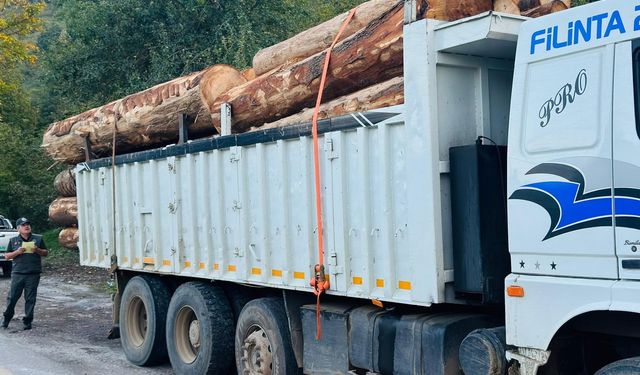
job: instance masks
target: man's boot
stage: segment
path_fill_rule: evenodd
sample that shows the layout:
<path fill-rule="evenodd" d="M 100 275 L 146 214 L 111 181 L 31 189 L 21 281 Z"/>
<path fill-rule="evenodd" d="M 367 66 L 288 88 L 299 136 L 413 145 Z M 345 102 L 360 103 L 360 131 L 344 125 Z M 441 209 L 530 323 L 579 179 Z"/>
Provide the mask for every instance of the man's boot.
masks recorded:
<path fill-rule="evenodd" d="M 10 320 L 8 320 L 5 318 L 4 318 L 1 326 L 2 326 L 3 329 L 7 329 L 9 324 Z"/>

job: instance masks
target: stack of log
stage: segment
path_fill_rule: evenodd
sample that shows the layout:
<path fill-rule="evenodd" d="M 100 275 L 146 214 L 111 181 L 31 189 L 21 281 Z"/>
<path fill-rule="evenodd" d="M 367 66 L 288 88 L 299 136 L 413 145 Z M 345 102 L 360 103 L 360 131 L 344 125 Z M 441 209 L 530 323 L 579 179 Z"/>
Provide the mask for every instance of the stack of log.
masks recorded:
<path fill-rule="evenodd" d="M 74 169 L 70 168 L 64 170 L 57 175 L 54 181 L 54 187 L 58 197 L 53 201 L 49 207 L 49 217 L 51 221 L 63 227 L 59 235 L 59 243 L 66 248 L 78 250 L 78 216 L 76 190 L 75 174 Z"/>
<path fill-rule="evenodd" d="M 326 51 L 346 17 L 345 13 L 273 46 L 263 49 L 254 56 L 252 68 L 242 72 L 226 65 L 215 65 L 205 70 L 164 83 L 50 125 L 44 135 L 43 146 L 54 160 L 71 165 L 93 158 L 110 156 L 114 151 L 119 154 L 148 149 L 174 143 L 178 140 L 178 114 L 184 114 L 190 119 L 189 138 L 209 137 L 221 132 L 220 106 L 229 102 L 233 112 L 231 132 L 238 133 L 259 129 L 285 126 L 311 121 Z M 403 78 L 403 0 L 371 0 L 359 6 L 333 51 L 320 112 L 320 119 L 404 103 Z M 416 14 L 421 17 L 451 21 L 493 10 L 510 13 L 538 16 L 570 7 L 569 0 L 421 0 L 417 4 Z M 72 194 L 60 187 L 59 196 L 50 207 L 50 220 L 66 227 L 59 239 L 69 247 L 77 249 L 77 205 Z M 56 178 L 56 185 L 63 183 L 57 181 L 72 175 L 66 170 Z"/>

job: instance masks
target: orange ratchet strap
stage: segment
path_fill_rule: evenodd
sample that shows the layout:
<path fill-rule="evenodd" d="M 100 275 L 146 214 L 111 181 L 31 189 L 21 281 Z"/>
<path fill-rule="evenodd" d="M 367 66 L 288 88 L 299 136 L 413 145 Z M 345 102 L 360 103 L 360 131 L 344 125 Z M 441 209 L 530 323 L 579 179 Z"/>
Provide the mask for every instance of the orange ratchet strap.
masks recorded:
<path fill-rule="evenodd" d="M 329 280 L 325 275 L 323 237 L 321 182 L 319 159 L 318 130 L 318 121 L 319 111 L 332 52 L 340 37 L 355 14 L 355 8 L 350 11 L 344 22 L 331 45 L 327 50 L 316 103 L 313 116 L 312 123 L 313 144 L 316 202 L 316 210 L 318 233 L 318 255 L 319 263 L 314 266 L 314 276 L 310 282 L 314 293 L 317 297 L 316 313 L 317 327 L 317 332 L 316 339 L 320 341 L 321 335 L 320 310 L 320 296 L 330 288 Z"/>

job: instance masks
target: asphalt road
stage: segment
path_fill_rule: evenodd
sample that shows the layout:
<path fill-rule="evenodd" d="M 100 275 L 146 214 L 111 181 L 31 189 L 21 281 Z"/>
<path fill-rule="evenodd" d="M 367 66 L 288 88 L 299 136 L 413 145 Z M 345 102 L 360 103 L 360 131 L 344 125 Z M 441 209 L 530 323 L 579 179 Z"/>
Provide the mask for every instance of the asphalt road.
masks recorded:
<path fill-rule="evenodd" d="M 44 274 L 41 280 L 33 325 L 33 329 L 29 331 L 22 331 L 23 299 L 17 306 L 16 315 L 7 330 L 0 329 L 0 374 L 30 375 L 107 374 L 171 374 L 172 370 L 169 364 L 152 368 L 141 368 L 128 363 L 121 349 L 119 340 L 107 340 L 107 333 L 111 325 L 111 302 L 108 294 L 89 278 L 72 276 L 63 277 Z M 0 313 L 4 310 L 6 297 L 10 283 L 8 278 L 0 278 Z"/>

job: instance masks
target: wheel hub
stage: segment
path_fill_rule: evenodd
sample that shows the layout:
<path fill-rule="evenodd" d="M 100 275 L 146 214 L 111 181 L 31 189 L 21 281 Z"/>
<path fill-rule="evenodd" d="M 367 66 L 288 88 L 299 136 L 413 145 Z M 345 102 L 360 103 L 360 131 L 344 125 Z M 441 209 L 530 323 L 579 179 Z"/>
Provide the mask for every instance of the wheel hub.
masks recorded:
<path fill-rule="evenodd" d="M 242 362 L 244 366 L 243 374 L 248 375 L 260 374 L 263 375 L 271 375 L 273 362 L 272 350 L 270 342 L 263 329 L 256 327 L 256 330 L 249 334 L 245 339 L 243 345 L 243 351 Z"/>
<path fill-rule="evenodd" d="M 189 339 L 191 344 L 194 348 L 198 348 L 200 345 L 200 335 L 199 322 L 198 320 L 194 320 L 190 323 L 189 330 Z"/>

